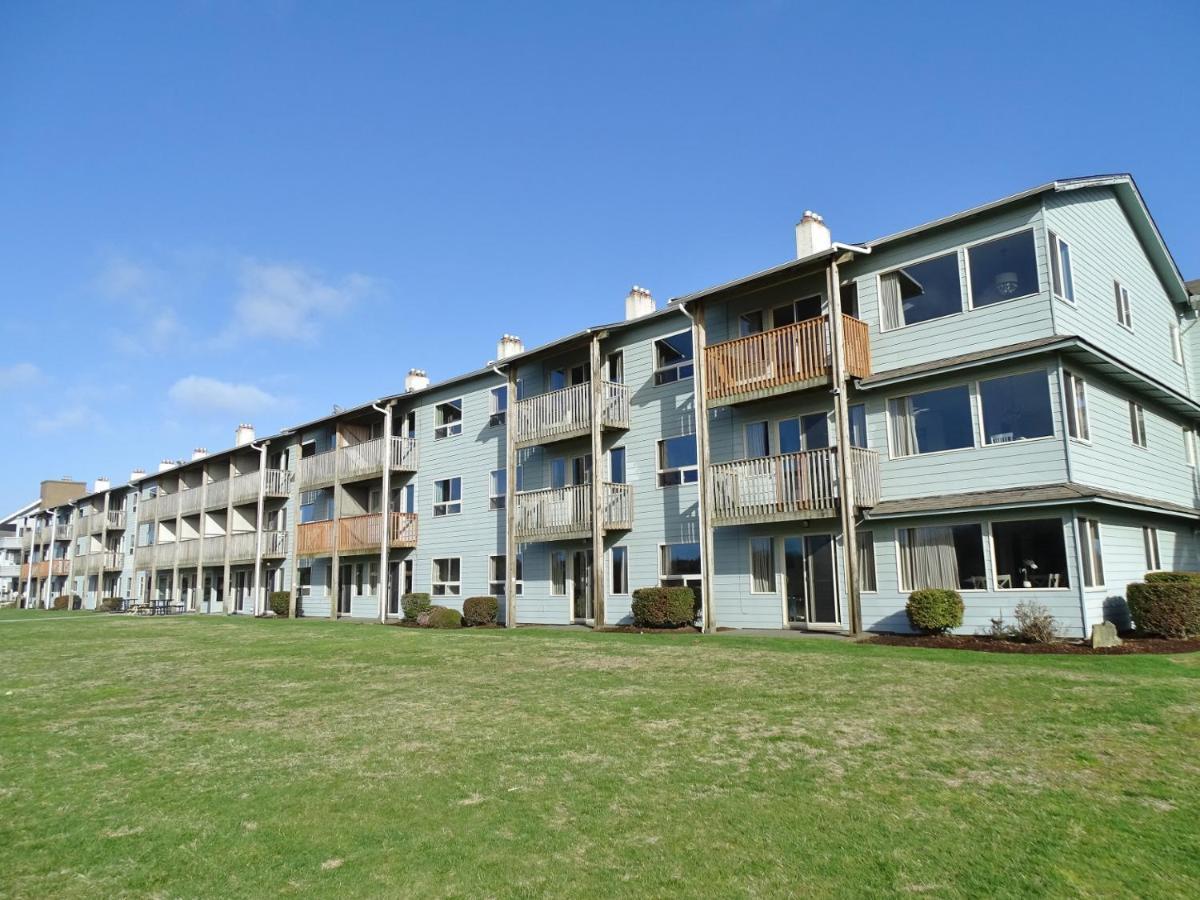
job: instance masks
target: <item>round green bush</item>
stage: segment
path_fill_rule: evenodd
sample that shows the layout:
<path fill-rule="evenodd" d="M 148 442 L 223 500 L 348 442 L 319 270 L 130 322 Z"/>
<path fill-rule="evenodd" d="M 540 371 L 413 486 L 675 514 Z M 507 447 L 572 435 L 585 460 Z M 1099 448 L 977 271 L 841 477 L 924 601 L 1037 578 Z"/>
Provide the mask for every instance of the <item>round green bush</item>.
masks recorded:
<path fill-rule="evenodd" d="M 428 612 L 431 608 L 431 602 L 429 593 L 408 593 L 402 596 L 401 602 L 403 614 L 405 619 L 414 621 L 418 619 L 422 613 Z"/>
<path fill-rule="evenodd" d="M 119 597 L 106 597 L 101 599 L 99 606 L 100 610 L 113 611 L 120 609 L 123 600 Z"/>
<path fill-rule="evenodd" d="M 463 624 L 463 617 L 458 611 L 440 606 L 433 606 L 427 611 L 425 627 L 443 629 L 461 628 Z"/>
<path fill-rule="evenodd" d="M 1158 571 L 1145 574 L 1145 582 L 1150 584 L 1167 583 L 1183 583 L 1200 584 L 1200 572 L 1172 571 Z"/>
<path fill-rule="evenodd" d="M 1170 638 L 1186 638 L 1200 635 L 1200 582 L 1185 580 L 1153 580 L 1148 582 L 1131 584 L 1126 588 L 1126 599 L 1135 627 L 1145 633 Z"/>
<path fill-rule="evenodd" d="M 664 628 L 678 627 L 693 624 L 696 616 L 697 594 L 689 587 L 649 587 L 635 590 L 632 596 L 632 612 L 635 625 L 639 627 Z"/>
<path fill-rule="evenodd" d="M 906 613 L 912 629 L 931 634 L 939 634 L 947 632 L 962 625 L 964 612 L 964 604 L 959 592 L 948 589 L 925 589 L 912 592 L 906 604 Z"/>
<path fill-rule="evenodd" d="M 497 598 L 490 596 L 474 596 L 466 599 L 463 606 L 463 617 L 467 626 L 474 626 L 495 624 L 498 620 L 499 604 Z"/>
<path fill-rule="evenodd" d="M 66 610 L 70 608 L 71 604 L 71 597 L 66 595 L 61 595 L 54 598 L 52 604 L 52 609 L 57 610 Z"/>
<path fill-rule="evenodd" d="M 291 596 L 290 592 L 284 591 L 271 592 L 269 599 L 269 607 L 278 617 L 288 617 L 290 610 L 290 604 Z"/>

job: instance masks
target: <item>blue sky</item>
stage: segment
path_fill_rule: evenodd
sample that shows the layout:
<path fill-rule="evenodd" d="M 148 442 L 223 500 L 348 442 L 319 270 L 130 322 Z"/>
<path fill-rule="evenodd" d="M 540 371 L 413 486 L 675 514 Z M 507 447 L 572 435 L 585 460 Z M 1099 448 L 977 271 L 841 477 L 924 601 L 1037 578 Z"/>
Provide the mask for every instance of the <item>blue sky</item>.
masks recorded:
<path fill-rule="evenodd" d="M 89 480 L 228 445 L 240 420 L 264 433 L 399 389 L 409 367 L 424 367 L 436 381 L 489 361 L 501 332 L 518 333 L 529 346 L 619 315 L 630 284 L 647 285 L 659 301 L 784 261 L 794 253 L 792 226 L 806 207 L 823 212 L 836 240 L 867 240 L 1061 176 L 1132 171 L 1186 277 L 1200 277 L 1200 123 L 1194 37 L 1200 30 L 1200 5 L 1191 2 L 978 4 L 638 3 L 180 3 L 42 4 L 18 1 L 0 5 L 0 326 L 7 439 L 0 443 L 0 508 L 7 511 L 34 495 L 39 479 L 67 474 Z"/>

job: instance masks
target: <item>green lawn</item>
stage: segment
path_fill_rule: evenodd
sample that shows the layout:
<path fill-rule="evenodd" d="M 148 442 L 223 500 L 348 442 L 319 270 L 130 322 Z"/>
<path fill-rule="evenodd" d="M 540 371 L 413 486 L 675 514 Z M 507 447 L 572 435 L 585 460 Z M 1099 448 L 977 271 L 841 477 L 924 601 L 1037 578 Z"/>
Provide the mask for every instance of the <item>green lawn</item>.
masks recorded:
<path fill-rule="evenodd" d="M 640 636 L 542 630 L 434 632 L 351 624 L 194 618 L 152 619 L 6 611 L 0 622 L 0 895 L 16 897 L 327 895 L 861 895 L 1200 895 L 1200 658 L 1000 656 L 769 638 Z"/>

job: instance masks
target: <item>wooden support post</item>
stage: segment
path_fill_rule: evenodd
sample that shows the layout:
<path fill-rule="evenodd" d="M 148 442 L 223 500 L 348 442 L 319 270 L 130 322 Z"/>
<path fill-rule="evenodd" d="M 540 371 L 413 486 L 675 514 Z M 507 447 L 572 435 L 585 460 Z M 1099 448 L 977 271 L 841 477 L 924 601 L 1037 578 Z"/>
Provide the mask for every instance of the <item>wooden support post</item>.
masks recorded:
<path fill-rule="evenodd" d="M 232 480 L 235 476 L 234 454 L 231 454 L 228 464 L 226 496 L 226 509 L 225 530 L 223 544 L 224 551 L 222 575 L 222 612 L 227 615 L 232 612 L 232 587 L 230 575 L 231 564 L 230 557 L 230 550 L 232 522 L 233 497 Z"/>
<path fill-rule="evenodd" d="M 603 447 L 602 415 L 604 404 L 604 379 L 601 365 L 600 334 L 593 334 L 590 343 L 591 410 L 590 423 L 592 463 L 591 493 L 592 545 L 592 565 L 591 582 L 594 628 L 602 628 L 605 624 L 605 604 L 606 594 L 604 557 L 605 553 L 604 491 L 606 480 Z"/>
<path fill-rule="evenodd" d="M 379 580 L 377 584 L 378 598 L 378 618 L 381 623 L 386 623 L 388 606 L 390 530 L 391 504 L 390 500 L 391 484 L 393 410 L 394 399 L 384 409 L 383 440 L 383 467 L 381 483 L 381 539 Z"/>
<path fill-rule="evenodd" d="M 290 537 L 289 542 L 289 552 L 291 556 L 291 588 L 289 602 L 289 618 L 296 619 L 300 587 L 300 558 L 298 550 L 298 538 L 300 522 L 301 491 L 299 474 L 301 445 L 298 441 L 289 446 L 287 454 L 288 469 L 292 472 L 292 514 L 289 518 Z"/>
<path fill-rule="evenodd" d="M 855 491 L 847 398 L 848 381 L 845 339 L 840 300 L 840 284 L 836 257 L 831 257 L 827 271 L 830 338 L 831 373 L 837 440 L 837 454 L 839 514 L 843 540 L 844 570 L 849 617 L 848 630 L 853 636 L 862 633 L 861 601 L 858 571 Z"/>
<path fill-rule="evenodd" d="M 717 628 L 713 580 L 714 542 L 710 519 L 713 499 L 706 387 L 705 351 L 706 343 L 705 310 L 702 303 L 696 306 L 692 317 L 694 411 L 696 440 L 699 464 L 698 471 L 698 496 L 699 500 L 698 521 L 701 554 L 702 630 L 709 634 Z"/>
<path fill-rule="evenodd" d="M 517 459 L 515 436 L 515 415 L 517 399 L 517 375 L 516 366 L 509 364 L 507 372 L 507 407 L 505 429 L 506 453 L 505 490 L 505 628 L 515 628 L 517 623 L 516 574 L 517 544 L 515 539 Z"/>
<path fill-rule="evenodd" d="M 262 568 L 264 515 L 265 499 L 266 470 L 268 458 L 266 441 L 259 448 L 259 481 L 256 512 L 255 563 L 253 578 L 254 602 L 254 615 L 259 615 L 265 612 L 266 608 L 265 598 L 262 589 Z"/>
<path fill-rule="evenodd" d="M 339 461 L 337 455 L 342 447 L 342 433 L 341 422 L 335 423 L 334 450 L 335 455 L 334 463 L 332 538 L 333 547 L 330 558 L 331 571 L 330 576 L 331 594 L 329 598 L 330 604 L 329 618 L 338 620 L 340 613 L 340 583 L 339 520 L 342 504 Z"/>
<path fill-rule="evenodd" d="M 200 512 L 198 534 L 197 539 L 199 543 L 196 566 L 195 581 L 192 589 L 191 604 L 193 611 L 199 611 L 203 584 L 203 567 L 204 547 L 206 536 L 207 499 L 208 469 L 208 463 L 204 462 L 201 467 L 200 502 Z"/>

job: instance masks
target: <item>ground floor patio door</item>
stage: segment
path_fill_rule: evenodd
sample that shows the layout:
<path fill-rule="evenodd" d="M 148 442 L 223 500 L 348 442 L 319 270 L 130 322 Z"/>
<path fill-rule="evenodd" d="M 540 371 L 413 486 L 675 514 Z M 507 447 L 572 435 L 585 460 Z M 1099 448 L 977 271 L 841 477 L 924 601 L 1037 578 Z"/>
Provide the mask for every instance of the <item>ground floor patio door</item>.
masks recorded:
<path fill-rule="evenodd" d="M 576 621 L 594 621 L 593 597 L 591 588 L 592 572 L 592 551 L 588 550 L 572 550 L 570 558 L 571 564 L 570 577 L 573 602 L 573 616 Z"/>
<path fill-rule="evenodd" d="M 248 573 L 244 571 L 234 572 L 234 590 L 235 608 L 237 612 L 245 612 L 245 602 L 248 591 L 247 588 L 247 577 Z"/>
<path fill-rule="evenodd" d="M 351 611 L 351 602 L 353 583 L 353 566 L 349 564 L 342 564 L 339 569 L 338 594 L 338 611 L 340 615 L 349 615 Z"/>
<path fill-rule="evenodd" d="M 789 625 L 818 628 L 830 628 L 840 626 L 840 608 L 838 600 L 836 567 L 833 536 L 826 533 L 783 538 L 787 621 Z"/>

